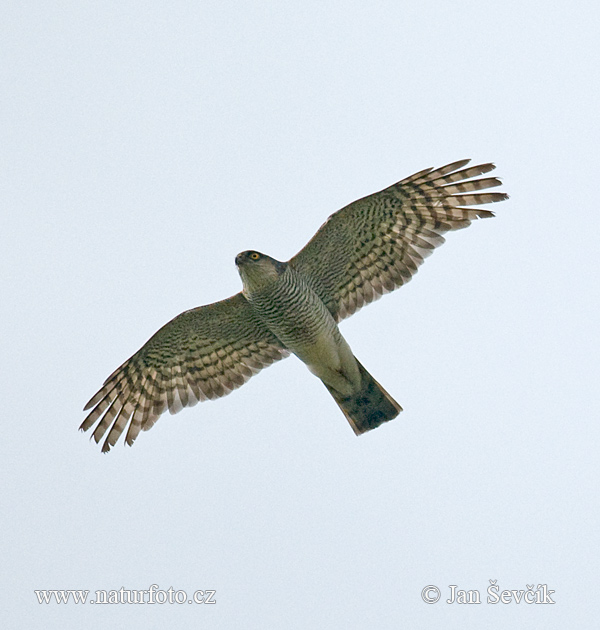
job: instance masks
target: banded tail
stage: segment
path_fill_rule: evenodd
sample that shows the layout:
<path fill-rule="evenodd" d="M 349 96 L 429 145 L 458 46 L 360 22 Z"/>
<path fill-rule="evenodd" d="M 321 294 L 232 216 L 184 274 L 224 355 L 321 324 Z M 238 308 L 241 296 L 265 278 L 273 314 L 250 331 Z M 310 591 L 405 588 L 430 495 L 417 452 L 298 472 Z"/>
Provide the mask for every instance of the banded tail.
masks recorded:
<path fill-rule="evenodd" d="M 359 435 L 373 429 L 394 418 L 402 411 L 402 407 L 396 402 L 357 360 L 362 382 L 360 391 L 349 396 L 344 396 L 326 384 L 325 385 L 351 425 L 356 435 Z"/>

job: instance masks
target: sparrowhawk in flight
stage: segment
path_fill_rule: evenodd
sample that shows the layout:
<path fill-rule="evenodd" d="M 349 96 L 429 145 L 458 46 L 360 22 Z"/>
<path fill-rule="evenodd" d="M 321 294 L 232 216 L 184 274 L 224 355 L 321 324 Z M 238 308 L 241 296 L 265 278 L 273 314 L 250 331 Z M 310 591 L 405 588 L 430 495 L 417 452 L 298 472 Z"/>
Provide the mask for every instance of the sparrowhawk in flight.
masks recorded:
<path fill-rule="evenodd" d="M 244 251 L 235 260 L 244 290 L 228 299 L 186 311 L 167 323 L 137 352 L 108 377 L 103 386 L 84 407 L 91 410 L 80 428 L 85 431 L 96 425 L 92 436 L 97 443 L 106 435 L 102 449 L 106 453 L 127 428 L 125 442 L 131 446 L 141 430 L 149 430 L 166 409 L 173 413 L 204 400 L 219 398 L 238 388 L 263 368 L 294 353 L 324 384 L 358 435 L 396 417 L 402 409 L 357 360 L 337 324 L 365 305 L 408 282 L 428 254 L 444 242 L 443 233 L 467 227 L 474 219 L 494 216 L 491 211 L 472 206 L 505 200 L 508 195 L 500 192 L 478 192 L 502 184 L 496 177 L 473 179 L 496 168 L 490 163 L 469 167 L 467 159 L 436 169 L 425 169 L 379 192 L 354 202 L 330 216 L 307 245 L 286 263 L 255 251 Z"/>

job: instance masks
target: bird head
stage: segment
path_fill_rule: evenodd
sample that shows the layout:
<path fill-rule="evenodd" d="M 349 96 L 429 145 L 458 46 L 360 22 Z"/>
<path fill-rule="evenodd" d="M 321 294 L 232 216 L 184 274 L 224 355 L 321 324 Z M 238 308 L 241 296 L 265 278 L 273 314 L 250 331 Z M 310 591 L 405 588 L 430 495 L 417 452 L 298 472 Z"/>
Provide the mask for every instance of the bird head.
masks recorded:
<path fill-rule="evenodd" d="M 288 265 L 276 260 L 266 255 L 253 250 L 249 250 L 236 255 L 235 262 L 242 280 L 245 294 L 250 294 L 266 287 L 276 281 Z"/>

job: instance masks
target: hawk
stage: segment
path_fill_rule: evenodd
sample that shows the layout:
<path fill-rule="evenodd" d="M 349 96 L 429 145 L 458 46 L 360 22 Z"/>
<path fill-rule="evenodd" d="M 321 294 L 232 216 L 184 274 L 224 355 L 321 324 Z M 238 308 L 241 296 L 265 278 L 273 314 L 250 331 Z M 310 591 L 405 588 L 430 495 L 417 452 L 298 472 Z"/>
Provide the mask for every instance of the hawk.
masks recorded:
<path fill-rule="evenodd" d="M 166 409 L 173 413 L 204 400 L 226 396 L 264 368 L 293 353 L 322 381 L 358 436 L 396 417 L 402 409 L 355 357 L 337 324 L 365 305 L 408 282 L 428 255 L 444 241 L 443 233 L 467 227 L 473 219 L 493 217 L 493 212 L 472 206 L 505 200 L 509 196 L 500 192 L 478 192 L 502 184 L 496 177 L 473 179 L 496 168 L 490 163 L 468 167 L 469 160 L 461 160 L 437 169 L 425 169 L 381 191 L 354 202 L 331 215 L 305 247 L 286 263 L 256 251 L 242 251 L 235 260 L 244 290 L 230 298 L 183 312 L 160 329 L 141 349 L 114 371 L 83 409 L 91 411 L 79 428 L 85 431 L 96 425 L 92 436 L 97 443 L 106 435 L 101 451 L 108 452 L 127 427 L 125 442 L 131 446 L 141 430 L 149 430 Z"/>

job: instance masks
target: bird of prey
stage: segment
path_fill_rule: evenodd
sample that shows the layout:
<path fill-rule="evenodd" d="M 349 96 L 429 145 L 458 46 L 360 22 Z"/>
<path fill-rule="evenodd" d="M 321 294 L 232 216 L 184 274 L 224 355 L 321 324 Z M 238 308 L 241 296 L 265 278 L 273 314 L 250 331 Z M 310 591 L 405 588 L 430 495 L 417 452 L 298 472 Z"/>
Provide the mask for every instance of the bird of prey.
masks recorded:
<path fill-rule="evenodd" d="M 83 409 L 91 411 L 79 428 L 85 431 L 96 425 L 92 436 L 97 443 L 107 434 L 101 451 L 108 452 L 128 426 L 125 442 L 131 446 L 141 430 L 149 430 L 165 410 L 175 413 L 202 400 L 219 398 L 238 388 L 261 369 L 293 353 L 322 381 L 358 436 L 396 417 L 402 408 L 357 360 L 337 324 L 370 302 L 410 281 L 425 257 L 444 242 L 443 233 L 467 227 L 475 219 L 495 216 L 491 211 L 471 206 L 506 200 L 507 194 L 499 192 L 478 192 L 502 184 L 496 177 L 474 179 L 496 168 L 490 163 L 468 167 L 469 160 L 461 160 L 437 169 L 425 169 L 381 191 L 354 202 L 331 215 L 305 247 L 286 263 L 249 249 L 237 255 L 235 261 L 244 289 L 230 298 L 184 312 L 162 327 L 140 350 L 114 371 Z"/>

